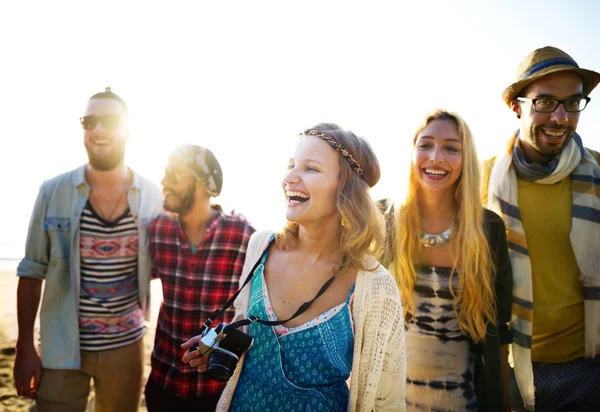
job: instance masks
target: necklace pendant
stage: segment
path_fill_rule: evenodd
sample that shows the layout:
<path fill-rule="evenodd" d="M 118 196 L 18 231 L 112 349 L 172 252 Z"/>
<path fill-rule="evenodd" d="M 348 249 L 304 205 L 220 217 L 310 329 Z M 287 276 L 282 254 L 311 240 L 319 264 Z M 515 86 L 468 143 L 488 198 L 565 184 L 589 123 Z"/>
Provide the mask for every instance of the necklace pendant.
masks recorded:
<path fill-rule="evenodd" d="M 431 234 L 421 231 L 421 244 L 425 247 L 435 248 L 439 248 L 444 246 L 450 242 L 453 225 L 451 225 L 447 230 L 441 233 L 437 234 Z"/>

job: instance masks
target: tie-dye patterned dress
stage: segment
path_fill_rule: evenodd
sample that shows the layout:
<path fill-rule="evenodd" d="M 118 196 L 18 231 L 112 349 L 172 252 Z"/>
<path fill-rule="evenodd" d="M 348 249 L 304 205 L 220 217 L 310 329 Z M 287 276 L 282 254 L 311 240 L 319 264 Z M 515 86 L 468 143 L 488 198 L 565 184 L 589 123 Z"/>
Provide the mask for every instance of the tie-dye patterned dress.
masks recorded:
<path fill-rule="evenodd" d="M 411 323 L 407 325 L 406 337 L 407 357 L 407 373 L 406 402 L 408 411 L 466 411 L 477 410 L 474 382 L 474 355 L 470 348 L 469 341 L 459 328 L 453 304 L 454 300 L 449 288 L 450 268 L 419 266 L 415 268 L 417 276 L 414 292 L 415 317 Z M 459 274 L 455 273 L 452 277 L 453 291 L 457 290 Z"/>

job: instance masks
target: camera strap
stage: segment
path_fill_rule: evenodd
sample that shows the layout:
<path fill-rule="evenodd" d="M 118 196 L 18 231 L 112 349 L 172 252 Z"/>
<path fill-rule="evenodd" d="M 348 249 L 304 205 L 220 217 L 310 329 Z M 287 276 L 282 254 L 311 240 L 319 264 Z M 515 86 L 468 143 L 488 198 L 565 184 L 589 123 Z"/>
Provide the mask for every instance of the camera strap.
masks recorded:
<path fill-rule="evenodd" d="M 299 316 L 307 310 L 313 302 L 323 294 L 333 282 L 337 274 L 336 272 L 331 278 L 326 281 L 313 299 L 302 304 L 294 314 L 289 318 L 285 320 L 269 321 L 262 320 L 255 316 L 250 316 L 249 318 L 234 322 L 225 328 L 225 332 L 230 329 L 234 329 L 243 326 L 256 322 L 264 325 L 273 326 L 283 325 Z M 199 333 L 202 334 L 206 328 L 209 328 L 220 315 L 231 306 L 241 291 L 250 281 L 253 277 L 264 256 L 275 242 L 275 236 L 272 236 L 268 244 L 250 272 L 244 283 L 236 292 L 225 304 L 221 309 L 215 310 L 202 326 Z"/>
<path fill-rule="evenodd" d="M 264 325 L 271 326 L 277 326 L 282 325 L 290 321 L 299 316 L 306 311 L 315 300 L 323 294 L 332 283 L 335 279 L 335 274 L 329 279 L 327 280 L 313 299 L 307 302 L 303 303 L 293 315 L 289 318 L 285 320 L 269 321 L 262 320 L 255 316 L 250 316 L 249 318 L 234 322 L 226 327 L 225 330 L 236 328 L 250 324 L 256 322 Z"/>
<path fill-rule="evenodd" d="M 272 236 L 268 244 L 261 255 L 258 259 L 253 267 L 244 283 L 235 293 L 224 305 L 221 309 L 216 309 L 206 320 L 202 326 L 199 333 L 202 334 L 206 328 L 210 328 L 216 318 L 217 318 L 226 310 L 231 306 L 240 293 L 243 288 L 247 285 L 252 278 L 256 270 L 260 264 L 264 256 L 269 250 L 271 246 L 275 243 L 275 236 Z"/>

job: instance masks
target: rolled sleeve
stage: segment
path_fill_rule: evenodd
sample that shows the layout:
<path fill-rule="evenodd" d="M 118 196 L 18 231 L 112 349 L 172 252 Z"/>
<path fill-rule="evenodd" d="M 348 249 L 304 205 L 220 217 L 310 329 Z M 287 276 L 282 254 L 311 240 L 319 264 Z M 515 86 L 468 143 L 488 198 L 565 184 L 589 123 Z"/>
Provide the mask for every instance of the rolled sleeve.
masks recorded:
<path fill-rule="evenodd" d="M 45 280 L 49 261 L 49 248 L 50 244 L 48 235 L 45 229 L 44 225 L 47 207 L 46 197 L 43 188 L 41 188 L 35 203 L 30 221 L 25 249 L 25 256 L 18 265 L 17 272 L 17 276 L 22 277 L 26 277 Z"/>

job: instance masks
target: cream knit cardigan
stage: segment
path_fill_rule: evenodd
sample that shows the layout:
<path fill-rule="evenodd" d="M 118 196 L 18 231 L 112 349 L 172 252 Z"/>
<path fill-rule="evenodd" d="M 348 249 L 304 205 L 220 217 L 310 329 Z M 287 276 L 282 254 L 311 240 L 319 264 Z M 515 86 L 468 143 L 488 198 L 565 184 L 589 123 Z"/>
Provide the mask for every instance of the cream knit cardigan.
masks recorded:
<path fill-rule="evenodd" d="M 391 276 L 383 266 L 379 265 L 374 271 L 358 271 L 351 312 L 354 324 L 354 346 L 348 411 L 405 411 L 406 359 L 403 313 L 397 285 Z M 251 237 L 240 282 L 240 287 L 266 247 L 272 233 L 268 231 L 257 232 Z M 233 375 L 228 382 L 217 407 L 217 411 L 227 411 L 231 402 L 241 373 L 244 357 L 242 357 Z M 235 319 L 246 318 L 251 286 L 247 285 L 242 291 L 234 303 L 236 310 Z"/>

